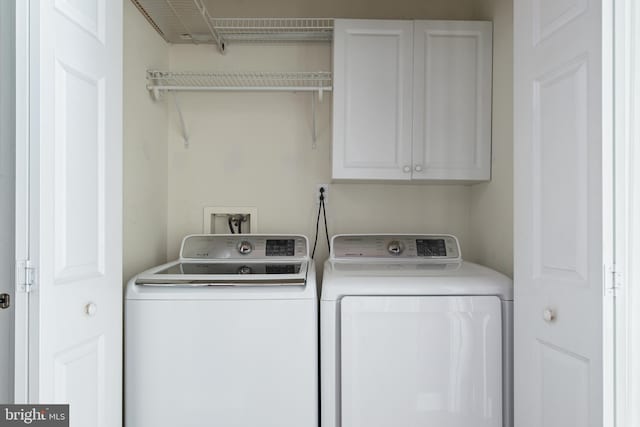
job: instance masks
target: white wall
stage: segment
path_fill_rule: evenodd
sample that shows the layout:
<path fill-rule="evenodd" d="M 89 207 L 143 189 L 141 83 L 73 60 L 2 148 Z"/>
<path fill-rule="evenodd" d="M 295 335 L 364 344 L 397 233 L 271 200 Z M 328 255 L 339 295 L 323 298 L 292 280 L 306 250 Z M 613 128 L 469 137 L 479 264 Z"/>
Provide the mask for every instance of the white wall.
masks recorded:
<path fill-rule="evenodd" d="M 166 103 L 153 103 L 146 88 L 146 70 L 153 67 L 164 68 L 168 66 L 168 46 L 129 0 L 124 0 L 124 154 L 124 183 L 123 242 L 124 246 L 123 279 L 127 280 L 133 275 L 149 267 L 160 264 L 166 260 L 168 176 L 167 163 L 167 124 L 168 116 Z"/>
<path fill-rule="evenodd" d="M 494 24 L 493 98 L 492 177 L 490 182 L 472 186 L 470 194 L 470 234 L 471 250 L 476 261 L 513 277 L 513 18 L 513 0 L 485 0 L 479 2 L 476 15 L 480 19 L 493 20 Z"/>

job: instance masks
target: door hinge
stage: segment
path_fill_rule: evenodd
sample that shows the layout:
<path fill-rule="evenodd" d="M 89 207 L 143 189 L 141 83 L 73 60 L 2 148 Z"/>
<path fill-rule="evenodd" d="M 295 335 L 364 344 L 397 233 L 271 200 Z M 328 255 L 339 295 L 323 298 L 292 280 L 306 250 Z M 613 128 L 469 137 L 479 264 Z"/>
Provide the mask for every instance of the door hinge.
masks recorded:
<path fill-rule="evenodd" d="M 605 281 L 606 290 L 609 295 L 618 296 L 622 290 L 624 286 L 624 276 L 622 272 L 618 268 L 615 264 L 607 267 L 606 273 L 608 276 L 608 280 Z"/>
<path fill-rule="evenodd" d="M 32 264 L 31 260 L 21 260 L 16 262 L 16 277 L 17 291 L 20 292 L 27 293 L 31 292 L 34 283 L 35 269 Z"/>

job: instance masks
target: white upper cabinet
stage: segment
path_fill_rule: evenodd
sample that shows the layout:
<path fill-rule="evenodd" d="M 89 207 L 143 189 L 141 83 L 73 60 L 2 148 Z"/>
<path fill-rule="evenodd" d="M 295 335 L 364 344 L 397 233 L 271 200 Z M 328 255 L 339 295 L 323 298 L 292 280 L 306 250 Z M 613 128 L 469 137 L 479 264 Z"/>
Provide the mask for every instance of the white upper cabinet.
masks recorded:
<path fill-rule="evenodd" d="M 405 180 L 411 178 L 412 102 L 412 91 L 413 23 L 408 21 L 335 20 L 334 41 L 333 179 L 366 179 Z"/>
<path fill-rule="evenodd" d="M 333 179 L 482 181 L 490 179 L 491 150 L 492 26 L 490 22 L 462 21 L 382 21 L 336 20 L 334 41 L 334 110 Z"/>

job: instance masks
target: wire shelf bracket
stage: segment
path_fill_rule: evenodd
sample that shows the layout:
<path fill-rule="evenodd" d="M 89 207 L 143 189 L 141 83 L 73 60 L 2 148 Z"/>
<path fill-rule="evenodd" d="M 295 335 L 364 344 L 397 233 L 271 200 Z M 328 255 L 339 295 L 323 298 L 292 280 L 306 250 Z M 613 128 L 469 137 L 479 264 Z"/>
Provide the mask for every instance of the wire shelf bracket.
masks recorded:
<path fill-rule="evenodd" d="M 224 40 L 217 30 L 213 24 L 213 19 L 210 15 L 205 5 L 202 0 L 193 0 L 208 29 L 213 40 L 218 47 L 219 51 L 224 54 L 226 46 Z"/>
<path fill-rule="evenodd" d="M 179 119 L 182 132 L 182 136 L 184 141 L 184 147 L 187 148 L 189 147 L 189 136 L 188 131 L 182 110 L 176 93 L 172 93 L 176 110 L 178 114 Z"/>

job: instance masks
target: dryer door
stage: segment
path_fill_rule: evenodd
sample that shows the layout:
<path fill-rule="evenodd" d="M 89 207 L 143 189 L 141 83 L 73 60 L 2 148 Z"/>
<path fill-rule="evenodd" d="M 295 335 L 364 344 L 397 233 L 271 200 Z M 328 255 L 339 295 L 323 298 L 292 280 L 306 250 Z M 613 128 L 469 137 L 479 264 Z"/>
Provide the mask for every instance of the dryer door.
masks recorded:
<path fill-rule="evenodd" d="M 372 297 L 344 297 L 341 304 L 341 355 L 342 427 L 386 427 L 390 426 L 417 427 L 429 426 L 452 427 L 502 427 L 501 306 L 499 298 L 490 296 L 470 297 L 443 296 L 433 297 L 392 296 Z"/>

